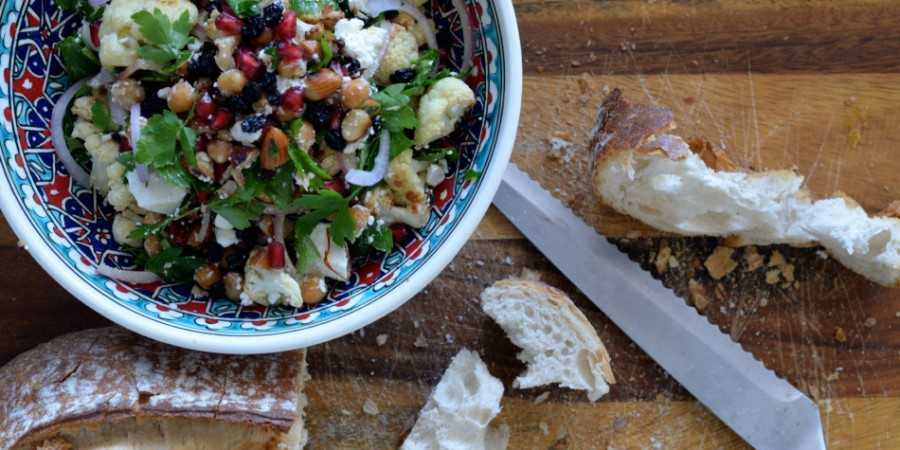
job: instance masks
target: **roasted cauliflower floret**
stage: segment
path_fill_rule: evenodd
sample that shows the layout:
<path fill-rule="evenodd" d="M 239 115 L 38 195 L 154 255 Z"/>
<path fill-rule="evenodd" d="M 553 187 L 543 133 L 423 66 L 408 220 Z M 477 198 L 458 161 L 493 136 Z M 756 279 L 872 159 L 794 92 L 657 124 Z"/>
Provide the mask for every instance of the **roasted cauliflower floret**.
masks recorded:
<path fill-rule="evenodd" d="M 425 225 L 429 217 L 430 206 L 425 190 L 425 183 L 419 172 L 421 163 L 413 159 L 411 150 L 406 150 L 391 161 L 386 179 L 388 187 L 377 187 L 366 194 L 364 201 L 366 207 L 387 224 L 402 223 L 418 228 Z"/>
<path fill-rule="evenodd" d="M 390 82 L 390 75 L 398 70 L 410 68 L 418 57 L 418 49 L 419 45 L 414 35 L 408 31 L 399 26 L 395 26 L 390 40 L 381 63 L 375 75 L 376 80 L 380 83 L 387 84 Z"/>
<path fill-rule="evenodd" d="M 143 38 L 138 26 L 132 18 L 135 13 L 142 10 L 152 11 L 157 8 L 163 12 L 173 23 L 187 10 L 192 25 L 196 24 L 198 13 L 197 7 L 188 0 L 112 0 L 105 9 L 99 33 L 100 39 L 100 47 L 99 56 L 102 65 L 108 67 L 123 67 L 131 65 L 138 59 L 137 50 Z"/>
<path fill-rule="evenodd" d="M 137 247 L 141 245 L 142 241 L 139 239 L 129 239 L 129 234 L 136 229 L 139 224 L 141 223 L 138 217 L 132 213 L 120 213 L 115 215 L 112 226 L 112 231 L 114 239 L 117 243 L 133 247 Z"/>
<path fill-rule="evenodd" d="M 388 172 L 385 179 L 393 194 L 394 204 L 402 206 L 421 204 L 427 201 L 427 196 L 425 192 L 425 184 L 423 179 L 418 175 L 417 165 L 417 161 L 412 159 L 412 149 L 407 149 L 392 160 L 389 166 Z"/>
<path fill-rule="evenodd" d="M 83 97 L 76 98 L 72 104 L 71 110 L 77 117 L 87 121 L 92 121 L 92 108 L 96 101 L 92 96 L 83 96 Z"/>
<path fill-rule="evenodd" d="M 101 194 L 106 195 L 109 189 L 109 180 L 107 172 L 109 165 L 115 162 L 119 155 L 119 147 L 110 134 L 104 134 L 95 126 L 91 123 L 82 119 L 75 121 L 72 136 L 83 140 L 85 148 L 92 159 L 91 183 L 96 187 Z"/>
<path fill-rule="evenodd" d="M 417 113 L 419 125 L 415 132 L 415 144 L 422 146 L 429 144 L 435 140 L 448 135 L 453 131 L 456 125 L 469 108 L 475 104 L 475 96 L 471 88 L 462 81 L 454 77 L 448 77 L 439 81 L 432 86 L 426 94 L 421 97 Z"/>
<path fill-rule="evenodd" d="M 277 269 L 269 268 L 266 262 L 266 251 L 255 250 L 248 259 L 245 269 L 243 292 L 240 298 L 264 305 L 286 305 L 300 308 L 303 304 L 300 286 L 297 280 L 284 268 Z"/>

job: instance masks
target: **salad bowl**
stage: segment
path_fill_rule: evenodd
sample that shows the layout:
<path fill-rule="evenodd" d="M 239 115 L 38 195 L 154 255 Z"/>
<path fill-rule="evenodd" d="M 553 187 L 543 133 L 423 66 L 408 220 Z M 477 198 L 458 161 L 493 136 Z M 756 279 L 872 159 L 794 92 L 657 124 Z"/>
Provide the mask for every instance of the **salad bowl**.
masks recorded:
<path fill-rule="evenodd" d="M 82 20 L 49 0 L 0 1 L 0 66 L 4 79 L 0 86 L 2 156 L 0 160 L 0 206 L 8 223 L 43 269 L 78 299 L 108 319 L 135 332 L 169 344 L 208 352 L 244 354 L 277 352 L 314 345 L 354 331 L 390 313 L 423 289 L 457 254 L 488 209 L 510 157 L 518 123 L 522 86 L 521 50 L 511 0 L 431 0 L 424 9 L 433 22 L 443 65 L 455 71 L 470 65 L 464 81 L 475 91 L 476 103 L 457 129 L 459 157 L 433 192 L 429 219 L 424 227 L 395 232 L 392 251 L 353 259 L 351 278 L 334 286 L 320 304 L 298 308 L 279 306 L 247 305 L 198 293 L 189 283 L 171 284 L 160 282 L 136 284 L 113 280 L 97 272 L 100 265 L 129 271 L 135 266 L 134 257 L 113 240 L 112 223 L 114 211 L 97 192 L 74 183 L 54 148 L 51 121 L 54 106 L 69 85 L 62 62 L 54 48 L 63 38 L 78 31 Z M 471 64 L 463 65 L 464 41 L 470 37 Z M 465 14 L 456 8 L 464 4 Z"/>

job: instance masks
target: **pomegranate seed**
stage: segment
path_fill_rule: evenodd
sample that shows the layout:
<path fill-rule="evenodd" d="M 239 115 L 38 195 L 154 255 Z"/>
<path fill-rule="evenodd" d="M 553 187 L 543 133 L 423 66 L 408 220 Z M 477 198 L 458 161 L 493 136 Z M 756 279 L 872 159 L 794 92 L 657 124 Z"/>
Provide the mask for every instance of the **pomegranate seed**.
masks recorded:
<path fill-rule="evenodd" d="M 127 152 L 132 150 L 132 147 L 128 138 L 123 136 L 118 142 L 119 151 L 122 152 Z"/>
<path fill-rule="evenodd" d="M 217 130 L 223 129 L 227 127 L 231 124 L 233 118 L 233 114 L 227 110 L 221 109 L 222 110 L 217 110 L 212 120 L 211 127 L 212 129 Z"/>
<path fill-rule="evenodd" d="M 245 49 L 239 49 L 235 57 L 235 62 L 239 70 L 249 79 L 255 79 L 260 72 L 263 64 L 254 54 L 251 50 Z"/>
<path fill-rule="evenodd" d="M 210 193 L 206 191 L 197 191 L 196 194 L 196 198 L 199 203 L 204 204 L 208 202 L 209 201 Z"/>
<path fill-rule="evenodd" d="M 343 180 L 337 179 L 329 180 L 324 182 L 324 188 L 332 190 L 341 194 L 344 194 L 346 190 L 346 187 Z"/>
<path fill-rule="evenodd" d="M 290 9 L 284 12 L 281 20 L 274 30 L 277 39 L 290 40 L 294 38 L 296 34 L 296 13 Z"/>
<path fill-rule="evenodd" d="M 195 116 L 198 121 L 203 124 L 208 124 L 212 119 L 213 115 L 216 111 L 216 106 L 209 94 L 205 94 L 198 102 L 195 112 Z"/>
<path fill-rule="evenodd" d="M 222 11 L 216 19 L 215 22 L 216 27 L 224 33 L 231 35 L 241 35 L 242 21 L 230 13 Z"/>
<path fill-rule="evenodd" d="M 393 236 L 393 240 L 398 243 L 403 241 L 407 234 L 407 230 L 405 226 L 397 224 L 395 225 L 391 225 L 390 228 Z"/>
<path fill-rule="evenodd" d="M 100 41 L 99 32 L 101 24 L 101 21 L 95 21 L 90 24 L 90 35 L 91 41 L 94 47 L 99 48 L 100 46 Z"/>
<path fill-rule="evenodd" d="M 288 63 L 298 61 L 303 58 L 303 49 L 299 46 L 285 41 L 281 41 L 278 45 L 278 51 L 279 55 L 283 61 Z"/>
<path fill-rule="evenodd" d="M 267 246 L 267 257 L 270 268 L 277 269 L 283 268 L 285 265 L 285 250 L 283 244 L 273 239 Z"/>
<path fill-rule="evenodd" d="M 299 87 L 292 87 L 283 93 L 281 97 L 281 107 L 290 112 L 299 112 L 304 106 L 303 90 Z"/>
<path fill-rule="evenodd" d="M 166 227 L 166 233 L 170 241 L 179 246 L 186 246 L 192 233 L 191 226 L 189 223 L 183 220 L 175 221 Z"/>
<path fill-rule="evenodd" d="M 196 151 L 201 152 L 206 152 L 207 147 L 209 143 L 209 139 L 207 135 L 203 134 L 202 134 L 197 138 L 196 145 Z"/>
<path fill-rule="evenodd" d="M 214 180 L 216 181 L 220 181 L 225 171 L 229 166 L 225 163 L 214 163 Z"/>
<path fill-rule="evenodd" d="M 329 118 L 329 126 L 331 130 L 335 130 L 340 129 L 342 122 L 342 110 L 339 108 L 335 108 L 332 112 Z"/>

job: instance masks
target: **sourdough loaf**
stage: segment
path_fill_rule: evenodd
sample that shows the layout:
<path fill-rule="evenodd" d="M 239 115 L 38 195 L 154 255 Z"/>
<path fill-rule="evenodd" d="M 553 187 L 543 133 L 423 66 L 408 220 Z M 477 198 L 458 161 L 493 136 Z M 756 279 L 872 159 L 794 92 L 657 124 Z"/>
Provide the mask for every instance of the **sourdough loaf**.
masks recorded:
<path fill-rule="evenodd" d="M 226 356 L 188 351 L 148 340 L 120 328 L 102 328 L 65 335 L 22 354 L 0 369 L 0 448 L 32 450 L 36 448 L 63 449 L 68 445 L 77 450 L 100 449 L 181 449 L 185 450 L 272 449 L 296 450 L 302 448 L 306 440 L 303 416 L 306 399 L 302 391 L 307 377 L 304 351 L 255 356 Z"/>
<path fill-rule="evenodd" d="M 594 192 L 608 205 L 663 231 L 692 236 L 704 235 L 726 237 L 736 244 L 781 244 L 802 245 L 819 244 L 845 266 L 873 281 L 886 286 L 900 286 L 900 220 L 894 217 L 869 215 L 855 200 L 839 193 L 829 198 L 815 200 L 803 186 L 803 177 L 792 171 L 782 170 L 756 172 L 740 170 L 725 156 L 702 141 L 685 142 L 681 137 L 670 133 L 676 128 L 673 113 L 667 108 L 629 103 L 619 90 L 614 90 L 605 100 L 599 112 L 590 145 L 594 165 L 592 183 Z"/>

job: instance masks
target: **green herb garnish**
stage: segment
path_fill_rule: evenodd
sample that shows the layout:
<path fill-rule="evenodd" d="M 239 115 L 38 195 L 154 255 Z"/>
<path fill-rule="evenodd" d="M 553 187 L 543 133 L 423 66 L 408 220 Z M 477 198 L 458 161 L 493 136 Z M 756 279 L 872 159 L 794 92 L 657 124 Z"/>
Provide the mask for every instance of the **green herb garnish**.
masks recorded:
<path fill-rule="evenodd" d="M 316 225 L 329 217 L 333 216 L 330 231 L 332 241 L 339 245 L 351 240 L 355 232 L 355 224 L 349 210 L 350 197 L 345 198 L 335 191 L 328 189 L 324 189 L 315 194 L 307 194 L 294 201 L 294 205 L 309 210 L 295 222 L 295 233 L 304 236 L 311 234 Z"/>
<path fill-rule="evenodd" d="M 72 82 L 82 79 L 97 73 L 100 69 L 100 63 L 97 55 L 83 40 L 79 34 L 74 34 L 64 39 L 56 45 L 58 53 L 62 59 L 64 67 L 69 77 L 69 81 Z"/>
<path fill-rule="evenodd" d="M 481 172 L 473 169 L 470 169 L 465 172 L 463 177 L 464 181 L 473 181 L 478 179 L 481 174 Z"/>
<path fill-rule="evenodd" d="M 110 110 L 106 103 L 101 101 L 95 101 L 91 109 L 92 120 L 95 126 L 96 126 L 104 133 L 110 133 L 117 130 L 118 126 L 113 122 Z"/>
<path fill-rule="evenodd" d="M 174 184 L 184 187 L 190 187 L 192 178 L 184 169 L 181 164 L 181 159 L 176 147 L 176 142 L 184 154 L 187 161 L 196 164 L 194 149 L 196 142 L 196 131 L 186 126 L 172 111 L 165 111 L 160 114 L 153 115 L 142 130 L 140 139 L 135 146 L 134 158 L 137 163 L 144 164 L 154 169 L 162 176 Z"/>
<path fill-rule="evenodd" d="M 259 13 L 258 0 L 227 0 L 227 3 L 238 16 L 243 18 L 260 14 Z"/>
<path fill-rule="evenodd" d="M 325 10 L 326 6 L 331 6 L 333 10 L 339 10 L 339 5 L 333 0 L 290 0 L 290 8 L 302 16 L 318 16 Z"/>
<path fill-rule="evenodd" d="M 181 248 L 169 246 L 157 254 L 149 257 L 146 263 L 146 269 L 158 275 L 167 282 L 182 282 L 192 280 L 195 270 L 205 263 L 205 259 L 194 256 L 183 255 Z"/>
<path fill-rule="evenodd" d="M 138 55 L 142 58 L 160 64 L 163 68 L 163 72 L 169 73 L 173 72 L 191 57 L 191 51 L 182 49 L 193 39 L 190 35 L 192 27 L 189 14 L 186 10 L 173 24 L 161 9 L 155 8 L 152 13 L 145 10 L 139 11 L 132 16 L 146 42 L 150 44 L 142 46 L 138 49 Z"/>

